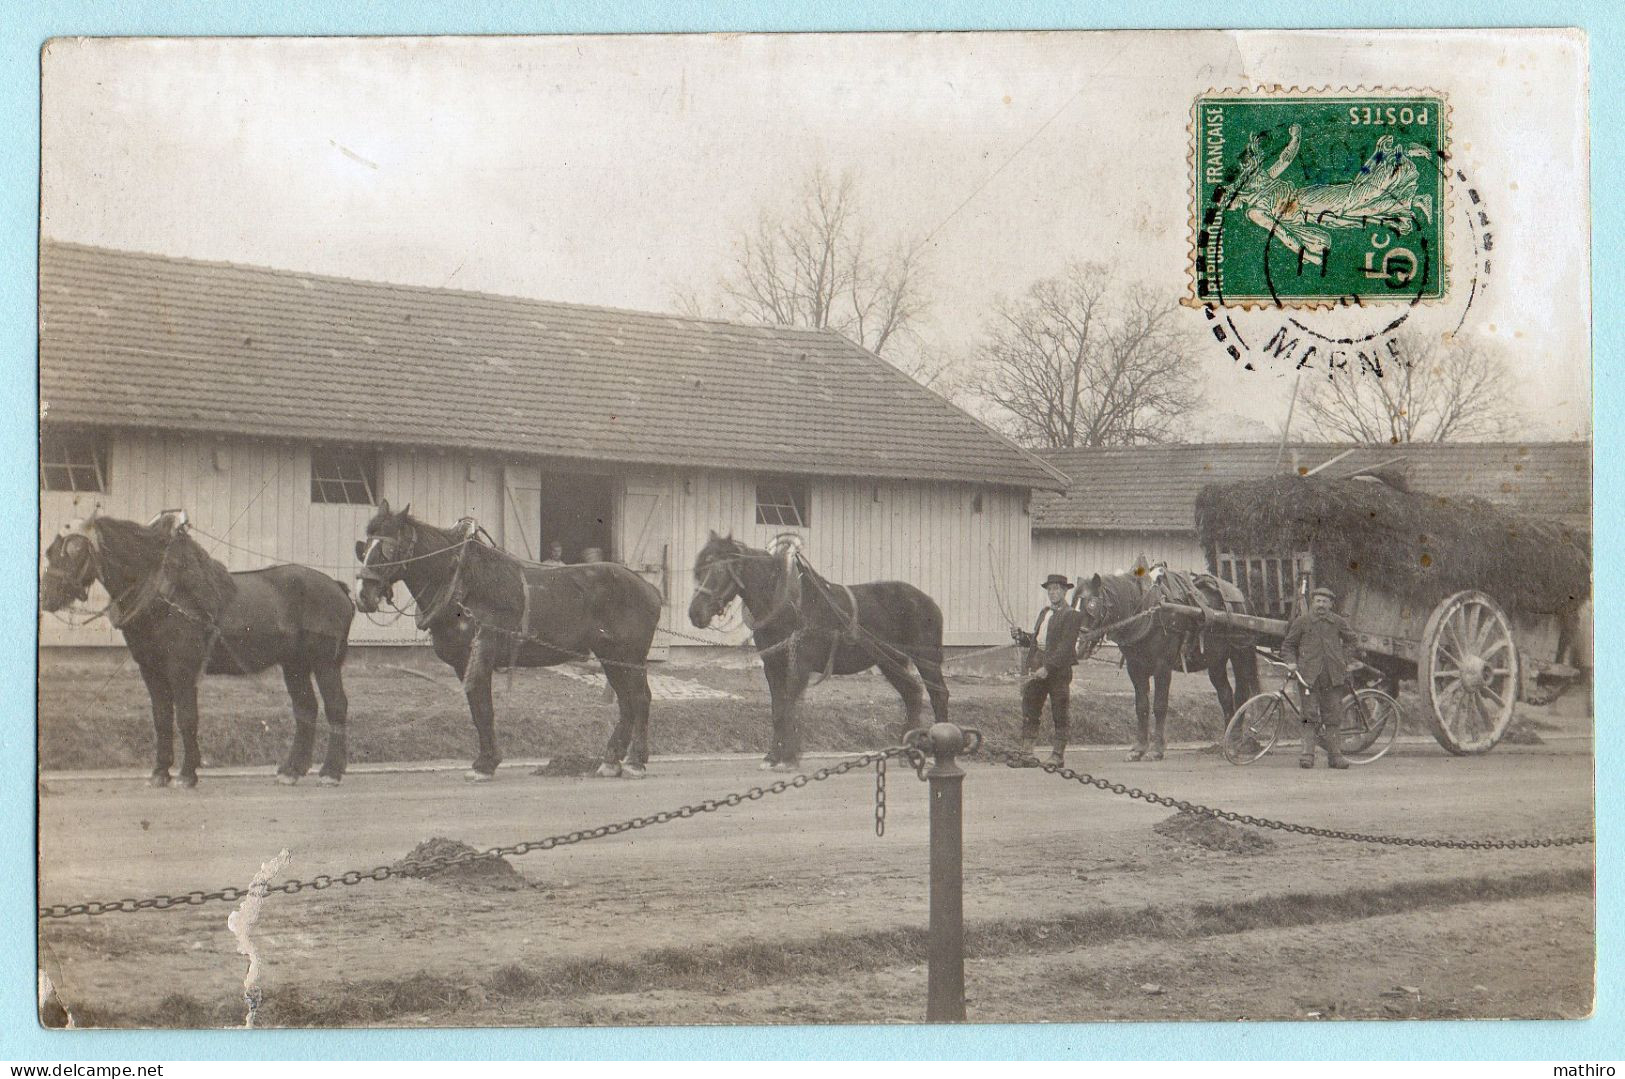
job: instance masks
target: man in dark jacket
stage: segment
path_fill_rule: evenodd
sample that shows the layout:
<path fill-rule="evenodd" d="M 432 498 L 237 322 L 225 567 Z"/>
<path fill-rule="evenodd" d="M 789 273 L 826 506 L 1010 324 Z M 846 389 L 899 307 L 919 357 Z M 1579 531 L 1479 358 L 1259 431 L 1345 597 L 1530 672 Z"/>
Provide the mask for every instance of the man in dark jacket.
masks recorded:
<path fill-rule="evenodd" d="M 1335 595 L 1329 588 L 1320 587 L 1312 594 L 1310 611 L 1293 620 L 1288 627 L 1281 652 L 1290 669 L 1298 672 L 1309 691 L 1300 693 L 1301 714 L 1304 721 L 1300 767 L 1314 768 L 1315 746 L 1317 736 L 1326 746 L 1329 767 L 1340 770 L 1349 767 L 1342 754 L 1340 730 L 1342 702 L 1348 681 L 1348 648 L 1357 642 L 1357 634 L 1347 621 L 1333 610 Z M 1311 717 L 1309 695 L 1315 699 L 1315 715 Z"/>
<path fill-rule="evenodd" d="M 1028 650 L 1025 664 L 1026 676 L 1020 691 L 1023 722 L 1021 740 L 1023 756 L 1036 766 L 1032 753 L 1039 735 L 1042 710 L 1045 700 L 1049 700 L 1054 731 L 1050 764 L 1062 766 L 1069 733 L 1069 711 L 1070 689 L 1079 633 L 1083 625 L 1083 614 L 1066 605 L 1066 594 L 1073 587 L 1064 575 L 1051 573 L 1043 583 L 1049 603 L 1040 611 L 1031 634 L 1017 627 L 1011 627 L 1012 638 Z"/>

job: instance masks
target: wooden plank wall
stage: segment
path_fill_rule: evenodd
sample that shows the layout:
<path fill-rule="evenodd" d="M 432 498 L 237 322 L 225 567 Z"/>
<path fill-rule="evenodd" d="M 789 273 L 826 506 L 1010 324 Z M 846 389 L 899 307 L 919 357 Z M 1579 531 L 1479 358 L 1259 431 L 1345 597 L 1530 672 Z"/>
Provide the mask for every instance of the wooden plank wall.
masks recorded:
<path fill-rule="evenodd" d="M 948 644 L 996 644 L 1007 640 L 999 593 L 1021 619 L 1037 601 L 1030 585 L 1035 569 L 1026 491 L 960 484 L 830 479 L 810 481 L 811 525 L 801 530 L 808 555 L 830 579 L 850 583 L 881 579 L 903 579 L 928 591 L 944 608 Z M 354 587 L 354 545 L 374 511 L 372 506 L 313 504 L 310 499 L 310 450 L 304 445 L 162 433 L 118 433 L 111 440 L 110 490 L 97 496 L 42 492 L 41 537 L 46 543 L 70 520 L 91 511 L 145 521 L 165 508 L 185 508 L 201 542 L 232 569 L 251 569 L 280 561 L 310 564 Z M 738 643 L 748 632 L 740 622 L 721 632 L 696 633 L 687 621 L 694 559 L 712 528 L 763 547 L 783 528 L 755 523 L 755 477 L 741 472 L 646 470 L 623 477 L 618 507 L 640 506 L 637 538 L 648 551 L 668 545 L 669 585 L 664 627 L 720 643 Z M 421 449 L 379 451 L 378 493 L 399 508 L 410 502 L 415 515 L 442 526 L 474 515 L 502 545 L 523 554 L 504 486 L 514 464 L 494 458 Z M 119 645 L 123 639 L 102 621 L 78 628 L 47 617 L 42 624 L 42 645 Z M 423 640 L 407 617 L 382 626 L 359 615 L 351 639 L 356 643 L 411 643 Z M 666 493 L 650 523 L 651 495 L 664 483 Z"/>

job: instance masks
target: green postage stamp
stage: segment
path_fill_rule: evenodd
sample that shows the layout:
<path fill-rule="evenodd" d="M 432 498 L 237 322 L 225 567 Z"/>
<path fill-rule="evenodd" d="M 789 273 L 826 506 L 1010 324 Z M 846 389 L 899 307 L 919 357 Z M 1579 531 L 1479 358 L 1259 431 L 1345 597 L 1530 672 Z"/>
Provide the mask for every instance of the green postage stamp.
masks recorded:
<path fill-rule="evenodd" d="M 1444 229 L 1448 146 L 1448 106 L 1442 94 L 1423 91 L 1291 92 L 1214 92 L 1196 99 L 1192 124 L 1194 185 L 1191 301 L 1196 305 L 1308 307 L 1424 302 L 1444 298 L 1448 284 Z"/>

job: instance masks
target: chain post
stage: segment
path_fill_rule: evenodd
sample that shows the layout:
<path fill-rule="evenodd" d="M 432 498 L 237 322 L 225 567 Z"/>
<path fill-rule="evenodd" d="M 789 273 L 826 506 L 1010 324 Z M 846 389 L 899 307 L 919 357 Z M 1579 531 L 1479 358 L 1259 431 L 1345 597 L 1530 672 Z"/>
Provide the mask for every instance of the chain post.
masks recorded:
<path fill-rule="evenodd" d="M 933 765 L 924 775 L 929 784 L 930 810 L 930 877 L 927 1022 L 963 1022 L 966 1018 L 964 981 L 962 785 L 965 774 L 956 761 L 957 755 L 978 750 L 983 739 L 979 731 L 944 722 L 932 725 L 928 730 L 910 732 L 907 743 L 910 747 L 932 753 Z"/>

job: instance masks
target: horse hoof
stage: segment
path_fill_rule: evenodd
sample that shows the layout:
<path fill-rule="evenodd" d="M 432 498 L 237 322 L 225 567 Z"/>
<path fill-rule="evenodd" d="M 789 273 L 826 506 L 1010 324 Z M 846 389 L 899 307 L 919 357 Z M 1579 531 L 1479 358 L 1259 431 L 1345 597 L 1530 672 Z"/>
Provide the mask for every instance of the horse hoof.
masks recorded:
<path fill-rule="evenodd" d="M 275 778 L 277 785 L 290 786 L 296 785 L 299 781 L 299 776 L 288 773 L 278 772 Z"/>
<path fill-rule="evenodd" d="M 595 773 L 596 777 L 601 778 L 616 778 L 622 776 L 623 770 L 622 765 L 605 762 L 599 765 Z"/>
<path fill-rule="evenodd" d="M 758 764 L 758 770 L 765 771 L 774 770 L 778 770 L 778 762 L 770 759 L 765 759 Z"/>
<path fill-rule="evenodd" d="M 319 785 L 326 787 L 336 787 L 340 785 L 343 776 L 337 776 L 321 775 L 319 778 Z"/>
<path fill-rule="evenodd" d="M 154 788 L 163 788 L 169 786 L 171 781 L 171 777 L 167 772 L 163 773 L 155 773 L 149 776 L 147 783 L 148 786 Z"/>
<path fill-rule="evenodd" d="M 799 766 L 799 762 L 793 762 L 783 761 L 772 764 L 769 770 L 781 773 L 788 773 L 796 771 Z"/>
<path fill-rule="evenodd" d="M 646 767 L 638 765 L 627 764 L 622 766 L 621 771 L 621 777 L 633 780 L 640 780 L 646 778 L 647 772 Z"/>
<path fill-rule="evenodd" d="M 476 783 L 491 782 L 494 778 L 494 773 L 483 772 L 473 769 L 465 773 L 465 781 Z"/>
<path fill-rule="evenodd" d="M 1164 753 L 1161 751 L 1155 751 L 1148 755 L 1148 759 L 1153 762 L 1163 761 L 1164 757 Z"/>
<path fill-rule="evenodd" d="M 183 775 L 178 779 L 178 786 L 185 789 L 192 789 L 197 787 L 199 778 L 195 775 Z"/>
<path fill-rule="evenodd" d="M 1124 759 L 1129 762 L 1138 762 L 1142 760 L 1145 755 L 1143 751 L 1137 750 L 1132 750 Z"/>

